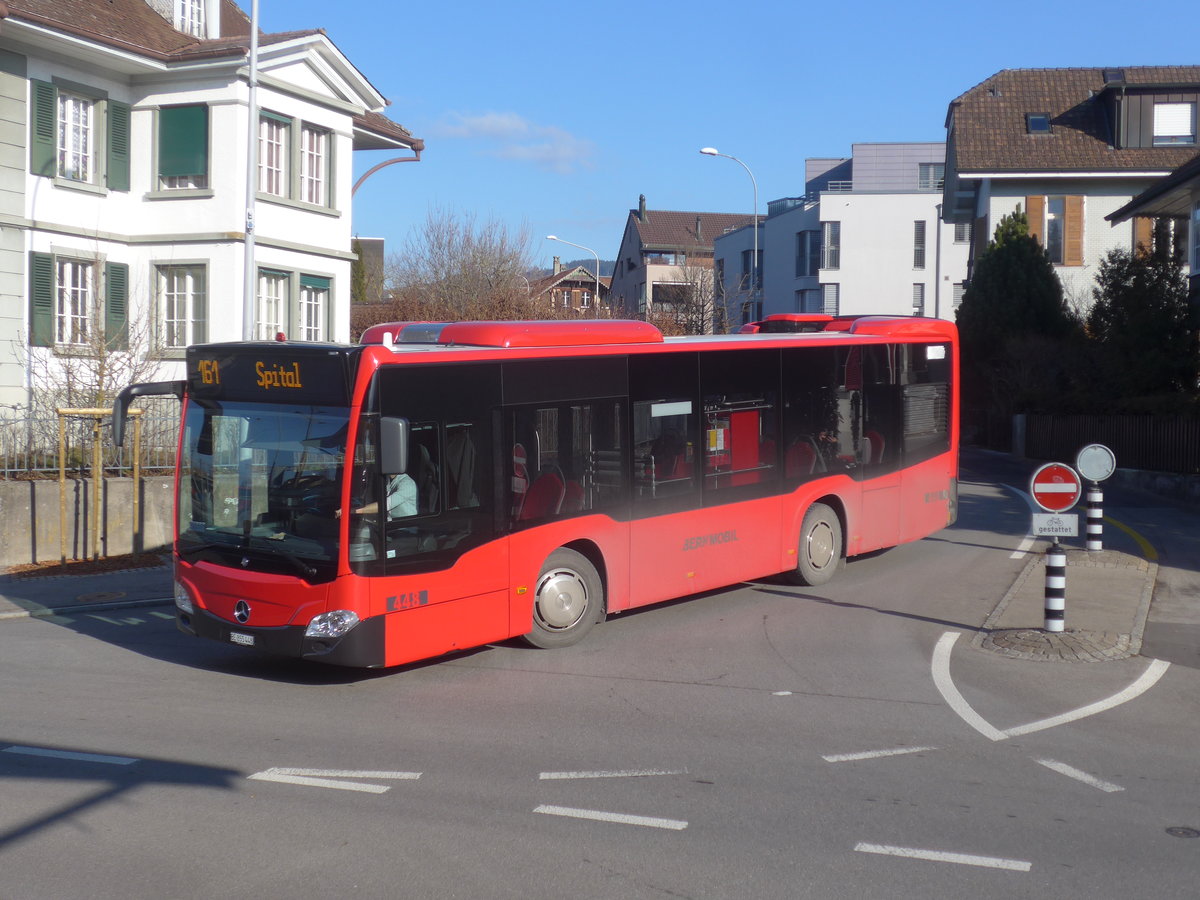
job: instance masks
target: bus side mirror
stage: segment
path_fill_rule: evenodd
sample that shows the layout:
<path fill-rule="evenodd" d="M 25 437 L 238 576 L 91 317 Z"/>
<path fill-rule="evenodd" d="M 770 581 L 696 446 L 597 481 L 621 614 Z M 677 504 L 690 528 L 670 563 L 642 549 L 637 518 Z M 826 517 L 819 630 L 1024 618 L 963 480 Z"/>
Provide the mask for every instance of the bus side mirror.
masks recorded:
<path fill-rule="evenodd" d="M 379 425 L 379 447 L 381 472 L 385 475 L 395 475 L 405 473 L 408 467 L 408 449 L 410 437 L 410 426 L 407 419 L 398 417 L 381 417 Z"/>

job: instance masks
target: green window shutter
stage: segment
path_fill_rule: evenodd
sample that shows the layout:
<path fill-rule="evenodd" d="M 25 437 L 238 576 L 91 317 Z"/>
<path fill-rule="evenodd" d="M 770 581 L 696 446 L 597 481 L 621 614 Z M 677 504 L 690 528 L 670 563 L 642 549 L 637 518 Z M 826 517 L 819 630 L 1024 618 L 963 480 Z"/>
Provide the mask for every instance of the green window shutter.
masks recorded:
<path fill-rule="evenodd" d="M 56 139 L 57 89 L 52 83 L 31 79 L 30 150 L 31 174 L 53 178 L 56 174 Z"/>
<path fill-rule="evenodd" d="M 130 184 L 130 105 L 122 102 L 110 100 L 107 103 L 107 187 L 111 190 L 128 191 Z"/>
<path fill-rule="evenodd" d="M 208 107 L 203 105 L 168 107 L 160 110 L 158 116 L 158 175 L 163 177 L 174 176 L 202 176 L 208 174 Z"/>
<path fill-rule="evenodd" d="M 105 338 L 108 348 L 112 350 L 128 350 L 128 322 L 127 311 L 128 289 L 128 276 L 129 268 L 126 263 L 109 263 L 105 264 Z"/>
<path fill-rule="evenodd" d="M 300 274 L 300 285 L 304 288 L 312 288 L 322 290 L 329 290 L 331 285 L 331 278 Z"/>
<path fill-rule="evenodd" d="M 31 346 L 52 346 L 54 342 L 54 263 L 52 254 L 30 252 L 30 309 L 29 330 Z"/>

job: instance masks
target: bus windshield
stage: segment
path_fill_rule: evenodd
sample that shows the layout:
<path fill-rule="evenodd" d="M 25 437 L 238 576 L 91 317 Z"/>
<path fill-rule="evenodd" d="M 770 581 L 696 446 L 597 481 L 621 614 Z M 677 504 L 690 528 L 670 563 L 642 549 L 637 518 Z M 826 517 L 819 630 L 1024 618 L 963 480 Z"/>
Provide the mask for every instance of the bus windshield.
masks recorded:
<path fill-rule="evenodd" d="M 184 422 L 178 485 L 178 553 L 193 562 L 203 558 L 253 571 L 284 572 L 319 581 L 333 579 L 337 555 L 340 491 L 349 420 L 349 409 L 338 407 L 191 398 Z"/>

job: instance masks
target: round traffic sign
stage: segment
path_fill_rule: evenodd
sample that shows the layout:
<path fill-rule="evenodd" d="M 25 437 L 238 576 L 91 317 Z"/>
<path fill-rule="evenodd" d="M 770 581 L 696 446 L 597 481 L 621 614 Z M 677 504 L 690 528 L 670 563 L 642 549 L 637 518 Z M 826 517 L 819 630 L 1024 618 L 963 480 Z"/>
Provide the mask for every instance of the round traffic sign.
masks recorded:
<path fill-rule="evenodd" d="M 1082 485 L 1078 473 L 1069 466 L 1061 463 L 1048 463 L 1037 469 L 1032 476 L 1030 484 L 1030 493 L 1035 502 L 1047 512 L 1064 512 L 1072 508 L 1080 499 L 1082 492 Z"/>
<path fill-rule="evenodd" d="M 1097 482 L 1104 481 L 1114 473 L 1116 466 L 1114 452 L 1106 446 L 1101 444 L 1090 444 L 1079 450 L 1076 459 L 1076 468 L 1082 476 L 1090 481 Z"/>

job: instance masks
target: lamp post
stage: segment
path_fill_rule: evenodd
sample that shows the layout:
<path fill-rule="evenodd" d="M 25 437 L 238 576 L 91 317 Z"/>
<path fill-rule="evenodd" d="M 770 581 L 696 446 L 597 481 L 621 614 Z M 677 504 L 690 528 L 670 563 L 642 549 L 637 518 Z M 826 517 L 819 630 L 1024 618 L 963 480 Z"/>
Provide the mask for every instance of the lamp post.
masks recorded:
<path fill-rule="evenodd" d="M 751 299 L 754 306 L 755 318 L 762 318 L 761 300 L 758 289 L 758 216 L 757 212 L 758 204 L 758 196 L 757 183 L 752 171 L 744 162 L 737 157 L 719 152 L 715 147 L 704 147 L 698 151 L 703 155 L 726 158 L 733 160 L 743 167 L 752 181 L 754 201 L 753 210 L 753 247 L 750 270 L 750 277 Z"/>
<path fill-rule="evenodd" d="M 595 288 L 594 305 L 599 312 L 600 288 L 600 259 L 598 253 L 590 248 L 570 241 L 565 240 L 554 235 L 547 235 L 546 240 L 561 242 L 576 247 L 593 255 L 596 261 L 595 278 L 596 290 Z"/>

